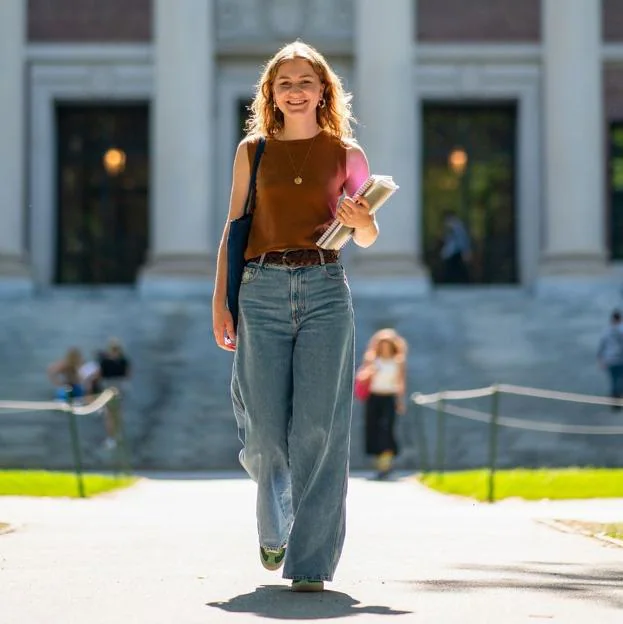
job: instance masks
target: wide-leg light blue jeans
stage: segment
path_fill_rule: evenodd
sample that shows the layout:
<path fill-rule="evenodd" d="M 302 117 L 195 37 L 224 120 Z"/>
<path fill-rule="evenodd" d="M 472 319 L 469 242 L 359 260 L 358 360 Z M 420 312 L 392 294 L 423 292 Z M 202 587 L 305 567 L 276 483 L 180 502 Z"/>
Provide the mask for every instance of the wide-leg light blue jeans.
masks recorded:
<path fill-rule="evenodd" d="M 260 545 L 271 549 L 287 545 L 283 576 L 290 579 L 332 580 L 342 550 L 345 534 L 345 501 L 347 489 L 354 366 L 354 326 L 352 302 L 343 267 L 337 263 L 302 267 L 249 263 L 245 268 L 240 294 L 240 312 L 232 384 L 232 395 L 240 439 L 243 443 L 239 461 L 257 484 L 257 519 Z"/>

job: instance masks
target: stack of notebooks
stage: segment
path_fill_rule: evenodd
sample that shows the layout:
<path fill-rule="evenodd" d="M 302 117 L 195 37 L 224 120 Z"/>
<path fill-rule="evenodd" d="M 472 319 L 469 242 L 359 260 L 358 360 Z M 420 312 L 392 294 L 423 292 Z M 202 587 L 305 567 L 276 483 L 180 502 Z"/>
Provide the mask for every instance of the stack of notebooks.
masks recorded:
<path fill-rule="evenodd" d="M 356 192 L 354 197 L 364 197 L 368 202 L 370 206 L 370 214 L 374 214 L 399 187 L 394 182 L 391 176 L 381 175 L 371 175 L 361 186 Z M 317 246 L 323 249 L 330 250 L 340 250 L 350 239 L 355 229 L 342 224 L 335 219 L 317 242 Z"/>

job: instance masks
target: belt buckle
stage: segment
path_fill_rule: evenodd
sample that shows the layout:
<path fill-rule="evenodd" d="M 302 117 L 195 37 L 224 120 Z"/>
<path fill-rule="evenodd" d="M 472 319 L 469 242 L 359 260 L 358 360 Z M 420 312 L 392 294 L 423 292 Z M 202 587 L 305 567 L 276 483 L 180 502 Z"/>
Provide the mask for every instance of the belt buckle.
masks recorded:
<path fill-rule="evenodd" d="M 296 266 L 296 265 L 290 262 L 287 257 L 288 254 L 295 251 L 297 251 L 293 249 L 289 249 L 282 252 L 282 263 L 287 266 L 289 267 Z"/>

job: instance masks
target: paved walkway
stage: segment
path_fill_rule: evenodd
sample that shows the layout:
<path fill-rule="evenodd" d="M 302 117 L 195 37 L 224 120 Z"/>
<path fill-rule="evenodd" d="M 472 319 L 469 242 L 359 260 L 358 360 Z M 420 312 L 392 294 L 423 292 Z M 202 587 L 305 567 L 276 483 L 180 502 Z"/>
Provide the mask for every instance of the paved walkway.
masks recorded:
<path fill-rule="evenodd" d="M 623 549 L 581 536 L 560 532 L 534 520 L 540 518 L 623 519 L 623 500 L 526 504 L 515 500 L 491 506 L 436 495 L 407 479 L 381 483 L 354 476 L 350 483 L 347 543 L 336 580 L 323 595 L 294 595 L 283 579 L 262 569 L 257 559 L 254 520 L 254 484 L 238 475 L 162 477 L 145 479 L 132 489 L 91 500 L 0 498 L 0 519 L 19 525 L 16 532 L 0 536 L 0 623 L 7 624 L 209 624 L 258 622 L 269 618 L 285 622 L 307 621 L 450 624 L 510 624 L 541 621 L 568 624 L 620 624 L 623 620 Z"/>

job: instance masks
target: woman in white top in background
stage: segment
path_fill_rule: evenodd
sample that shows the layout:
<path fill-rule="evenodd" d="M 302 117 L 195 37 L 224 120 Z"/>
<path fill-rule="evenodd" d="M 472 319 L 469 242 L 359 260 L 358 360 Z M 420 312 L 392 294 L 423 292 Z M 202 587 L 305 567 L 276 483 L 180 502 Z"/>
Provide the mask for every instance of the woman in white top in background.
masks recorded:
<path fill-rule="evenodd" d="M 363 358 L 363 362 L 357 373 L 359 379 L 370 382 L 370 394 L 365 404 L 365 453 L 374 456 L 378 479 L 386 478 L 391 471 L 393 459 L 398 454 L 398 447 L 395 437 L 394 429 L 396 413 L 403 414 L 405 410 L 407 343 L 394 329 L 384 329 L 375 333 L 370 340 Z"/>

